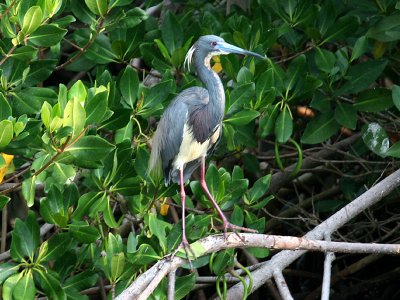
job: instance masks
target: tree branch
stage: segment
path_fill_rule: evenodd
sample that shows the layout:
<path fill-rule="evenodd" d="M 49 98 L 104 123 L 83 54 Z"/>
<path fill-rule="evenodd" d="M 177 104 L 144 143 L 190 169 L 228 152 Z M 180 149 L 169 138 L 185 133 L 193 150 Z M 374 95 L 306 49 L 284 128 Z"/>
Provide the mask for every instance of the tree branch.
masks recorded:
<path fill-rule="evenodd" d="M 397 170 L 354 200 L 305 235 L 306 238 L 313 239 L 322 239 L 325 234 L 330 234 L 338 229 L 361 212 L 376 203 L 395 189 L 400 183 L 400 170 Z M 255 291 L 267 281 L 271 278 L 273 267 L 279 266 L 282 270 L 288 266 L 299 257 L 305 253 L 305 251 L 282 251 L 276 255 L 270 260 L 264 263 L 263 266 L 256 270 L 252 273 L 253 285 L 251 292 Z M 227 295 L 228 299 L 237 300 L 242 299 L 243 291 L 243 287 L 241 284 L 237 284 L 230 288 Z M 377 253 L 384 253 L 377 249 Z M 386 245 L 382 245 L 382 251 L 385 246 Z M 337 252 L 334 249 L 329 251 Z M 245 279 L 248 283 L 248 278 Z"/>
<path fill-rule="evenodd" d="M 230 248 L 238 248 L 261 247 L 272 249 L 304 250 L 325 252 L 328 251 L 346 253 L 375 253 L 396 254 L 400 253 L 400 244 L 376 244 L 354 243 L 319 241 L 309 239 L 302 237 L 293 237 L 269 235 L 242 233 L 228 233 L 226 241 L 223 234 L 212 235 L 195 242 L 196 246 L 192 245 L 193 249 L 202 249 L 202 253 L 196 253 L 198 257 Z M 144 273 L 123 292 L 116 299 L 120 300 L 131 299 L 146 299 L 154 290 L 163 278 L 169 273 L 186 263 L 186 260 L 176 256 L 172 259 L 168 255 L 154 265 L 154 266 Z M 296 251 L 292 253 L 297 253 L 301 251 Z"/>

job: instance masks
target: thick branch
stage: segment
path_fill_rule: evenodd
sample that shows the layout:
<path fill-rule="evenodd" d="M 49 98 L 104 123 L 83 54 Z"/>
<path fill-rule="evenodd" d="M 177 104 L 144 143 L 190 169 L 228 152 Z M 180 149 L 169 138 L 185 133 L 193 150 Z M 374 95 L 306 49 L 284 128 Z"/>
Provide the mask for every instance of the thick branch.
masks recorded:
<path fill-rule="evenodd" d="M 400 183 L 400 170 L 397 170 L 357 198 L 305 235 L 306 238 L 313 239 L 322 239 L 325 234 L 330 234 L 338 229 L 361 212 L 373 205 L 394 190 Z M 306 252 L 304 251 L 282 251 L 273 257 L 270 261 L 266 262 L 263 266 L 256 270 L 252 273 L 253 281 L 252 293 L 256 290 L 271 278 L 273 269 L 277 267 L 283 270 L 285 268 Z M 243 287 L 241 284 L 237 284 L 229 289 L 227 295 L 228 299 L 236 300 L 242 299 L 243 291 Z M 381 253 L 380 250 L 375 253 Z M 337 252 L 335 250 L 330 251 Z"/>
<path fill-rule="evenodd" d="M 223 234 L 209 236 L 196 242 L 197 246 L 191 246 L 195 249 L 203 249 L 202 253 L 195 253 L 200 256 L 216 252 L 224 249 L 233 248 L 263 247 L 271 249 L 287 249 L 292 250 L 327 251 L 347 253 L 375 253 L 400 254 L 400 244 L 381 244 L 348 243 L 340 242 L 316 241 L 305 238 L 256 234 L 240 233 L 242 234 L 228 233 L 226 241 Z M 175 256 L 172 260 L 168 256 L 158 262 L 129 286 L 124 292 L 119 295 L 116 299 L 120 300 L 131 299 L 146 299 L 154 290 L 163 278 L 170 272 L 175 270 L 187 261 L 179 257 Z M 298 251 L 292 253 L 298 253 Z"/>

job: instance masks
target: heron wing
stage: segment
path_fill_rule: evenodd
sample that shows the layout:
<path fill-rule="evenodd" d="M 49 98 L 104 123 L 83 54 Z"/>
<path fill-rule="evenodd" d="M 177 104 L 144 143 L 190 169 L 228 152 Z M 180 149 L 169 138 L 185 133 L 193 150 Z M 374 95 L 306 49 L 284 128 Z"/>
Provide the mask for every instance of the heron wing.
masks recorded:
<path fill-rule="evenodd" d="M 174 182 L 179 182 L 179 172 L 175 172 L 178 170 L 172 170 L 172 164 L 179 151 L 183 139 L 184 127 L 187 122 L 189 112 L 192 106 L 205 105 L 208 101 L 208 92 L 203 88 L 197 87 L 193 87 L 183 91 L 177 95 L 165 111 L 159 123 L 155 134 L 153 138 L 149 170 L 150 170 L 156 167 L 161 162 L 162 167 L 166 184 L 169 184 L 171 180 Z M 190 176 L 190 174 L 185 174 L 185 178 Z"/>

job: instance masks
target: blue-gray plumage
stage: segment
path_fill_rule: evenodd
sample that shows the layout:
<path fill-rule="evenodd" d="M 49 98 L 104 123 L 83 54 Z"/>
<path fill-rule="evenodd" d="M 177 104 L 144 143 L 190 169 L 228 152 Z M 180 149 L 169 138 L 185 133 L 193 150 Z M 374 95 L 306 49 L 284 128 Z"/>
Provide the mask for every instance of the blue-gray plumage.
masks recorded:
<path fill-rule="evenodd" d="M 216 209 L 222 220 L 225 234 L 228 228 L 235 230 L 255 231 L 245 228 L 236 226 L 229 222 L 213 198 L 208 189 L 205 180 L 205 157 L 212 152 L 221 136 L 222 128 L 222 122 L 225 106 L 225 97 L 223 85 L 217 73 L 212 70 L 210 61 L 213 56 L 232 53 L 246 54 L 262 58 L 264 57 L 254 52 L 247 51 L 227 43 L 221 38 L 213 35 L 201 36 L 189 50 L 185 59 L 185 64 L 194 63 L 198 76 L 207 88 L 197 87 L 191 87 L 178 94 L 165 111 L 159 123 L 153 139 L 149 170 L 161 163 L 166 185 L 172 182 L 180 183 L 181 189 L 183 233 L 182 245 L 187 253 L 186 246 L 190 249 L 185 232 L 185 198 L 184 183 L 199 166 L 201 166 L 200 177 L 200 183 L 205 193 Z"/>

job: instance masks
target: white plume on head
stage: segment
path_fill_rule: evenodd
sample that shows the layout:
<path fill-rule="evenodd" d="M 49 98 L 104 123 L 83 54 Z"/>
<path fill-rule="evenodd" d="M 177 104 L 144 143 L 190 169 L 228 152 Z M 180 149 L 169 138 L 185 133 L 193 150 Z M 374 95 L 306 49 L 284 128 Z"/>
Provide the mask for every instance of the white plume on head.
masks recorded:
<path fill-rule="evenodd" d="M 193 55 L 196 49 L 196 44 L 194 44 L 188 51 L 185 57 L 184 64 L 184 65 L 187 69 L 189 72 L 190 68 L 190 64 L 192 63 Z"/>

